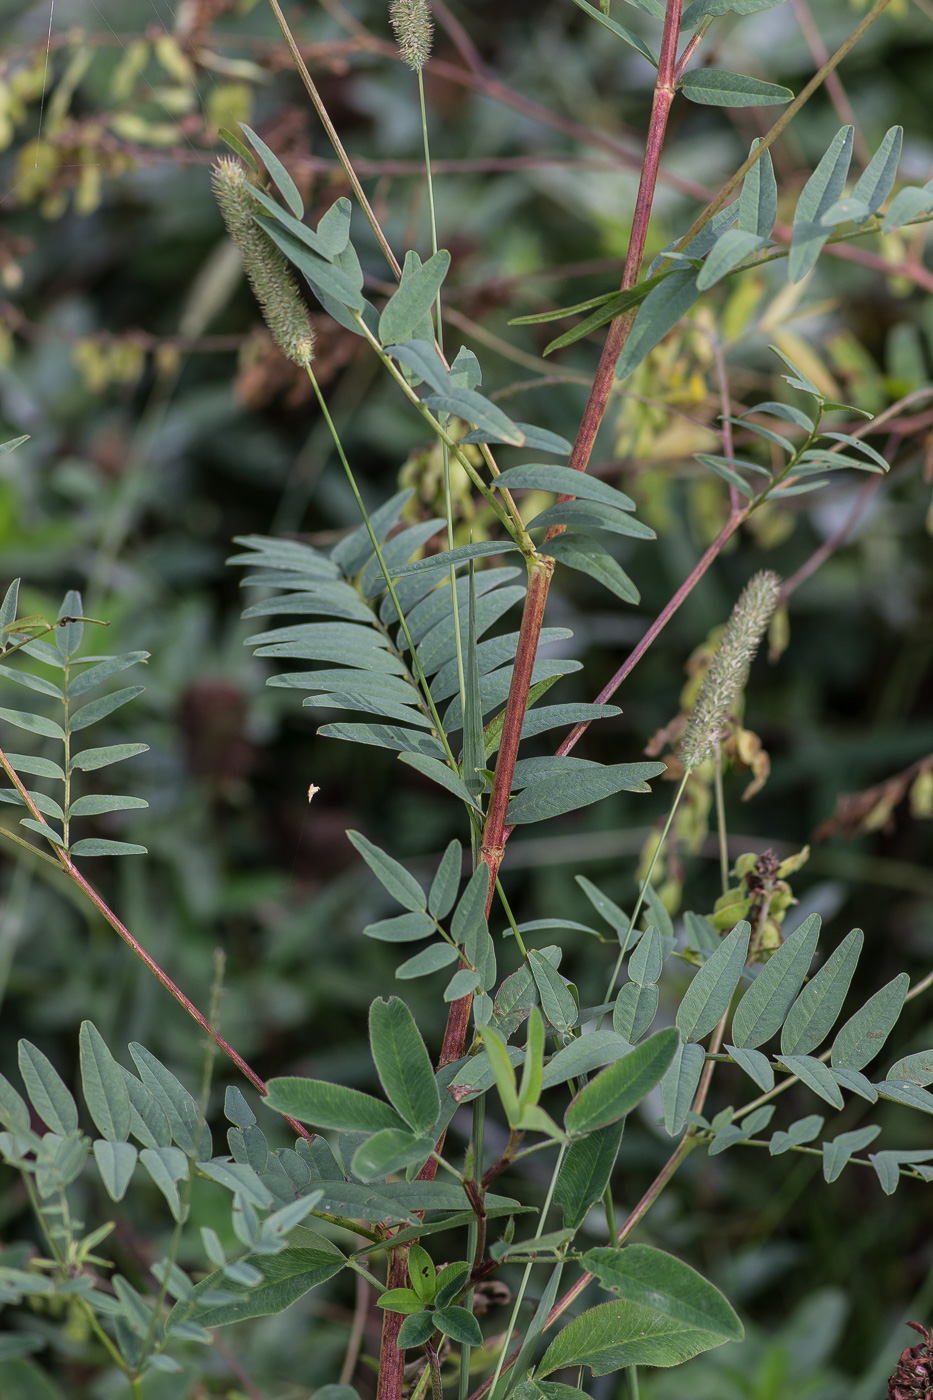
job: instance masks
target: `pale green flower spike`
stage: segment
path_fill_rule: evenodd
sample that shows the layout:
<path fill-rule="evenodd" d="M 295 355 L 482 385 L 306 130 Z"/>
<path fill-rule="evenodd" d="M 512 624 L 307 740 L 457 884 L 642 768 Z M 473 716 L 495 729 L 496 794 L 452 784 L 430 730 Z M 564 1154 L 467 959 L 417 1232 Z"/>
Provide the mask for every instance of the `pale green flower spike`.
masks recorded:
<path fill-rule="evenodd" d="M 390 19 L 404 60 L 415 71 L 421 70 L 429 59 L 433 37 L 433 26 L 429 7 L 426 0 L 392 0 L 390 7 Z"/>
<path fill-rule="evenodd" d="M 212 179 L 215 194 L 229 234 L 239 251 L 249 280 L 273 339 L 285 355 L 296 364 L 308 368 L 314 357 L 314 334 L 306 308 L 293 275 L 283 255 L 255 221 L 254 215 L 263 212 L 262 207 L 254 197 L 243 166 L 234 159 L 221 156 L 213 168 Z"/>
<path fill-rule="evenodd" d="M 724 630 L 720 645 L 700 690 L 679 748 L 679 754 L 686 770 L 693 771 L 711 756 L 728 717 L 733 711 L 746 682 L 750 666 L 778 601 L 781 579 L 772 571 L 760 571 L 752 577 L 740 596 Z"/>

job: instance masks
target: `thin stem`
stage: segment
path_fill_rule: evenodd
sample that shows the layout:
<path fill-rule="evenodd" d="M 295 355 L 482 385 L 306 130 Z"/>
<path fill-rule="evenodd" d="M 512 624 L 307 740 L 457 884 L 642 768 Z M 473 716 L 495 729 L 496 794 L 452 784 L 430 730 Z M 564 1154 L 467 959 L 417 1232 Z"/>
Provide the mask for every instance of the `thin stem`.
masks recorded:
<path fill-rule="evenodd" d="M 603 1001 L 610 1001 L 628 947 L 649 886 L 654 869 L 662 851 L 687 784 L 690 774 L 688 769 L 683 776 L 675 794 L 664 826 L 642 883 L 633 913 L 619 952 Z"/>
<path fill-rule="evenodd" d="M 529 1261 L 525 1268 L 500 1353 L 496 1369 L 491 1382 L 492 1400 L 500 1400 L 497 1394 L 497 1387 L 504 1368 L 508 1346 L 514 1333 L 534 1262 Z M 562 1142 L 549 1184 L 546 1197 L 532 1242 L 542 1235 L 555 1190 L 559 1173 L 567 1150 L 567 1144 Z"/>
<path fill-rule="evenodd" d="M 268 0 L 289 50 L 291 57 L 349 181 L 388 263 L 397 279 L 401 278 L 401 267 L 362 188 L 361 184 L 305 63 L 300 49 L 287 22 L 278 0 Z"/>
<path fill-rule="evenodd" d="M 830 58 L 826 60 L 759 142 L 758 146 L 746 159 L 713 199 L 709 202 L 677 244 L 675 251 L 681 251 L 725 204 L 744 179 L 745 175 L 782 133 L 809 99 L 813 95 L 889 5 L 892 0 L 876 0 L 875 4 Z"/>
<path fill-rule="evenodd" d="M 339 1384 L 349 1386 L 352 1381 L 364 1338 L 370 1298 L 370 1288 L 365 1276 L 358 1272 L 356 1282 L 356 1296 L 353 1320 L 342 1367 L 339 1377 Z"/>
<path fill-rule="evenodd" d="M 624 1368 L 624 1372 L 628 1390 L 628 1400 L 639 1400 L 639 1396 L 638 1369 L 636 1365 L 631 1365 Z"/>
<path fill-rule="evenodd" d="M 508 922 L 510 926 L 523 960 L 527 960 L 527 951 L 513 913 L 504 892 L 500 879 L 497 874 L 495 882 L 495 887 Z"/>
<path fill-rule="evenodd" d="M 715 747 L 715 792 L 721 887 L 721 893 L 725 895 L 728 888 L 728 842 L 725 815 L 721 745 L 717 739 Z"/>
<path fill-rule="evenodd" d="M 89 900 L 113 929 L 163 986 L 219 1047 L 263 1096 L 267 1093 L 265 1082 L 218 1032 L 210 1022 L 134 937 L 77 868 L 64 850 L 56 844 L 54 848 L 63 870 Z M 38 809 L 4 752 L 0 749 L 0 764 L 19 793 L 33 818 L 44 826 L 50 826 Z M 307 1128 L 296 1120 L 283 1115 L 295 1132 L 309 1141 L 315 1137 Z"/>

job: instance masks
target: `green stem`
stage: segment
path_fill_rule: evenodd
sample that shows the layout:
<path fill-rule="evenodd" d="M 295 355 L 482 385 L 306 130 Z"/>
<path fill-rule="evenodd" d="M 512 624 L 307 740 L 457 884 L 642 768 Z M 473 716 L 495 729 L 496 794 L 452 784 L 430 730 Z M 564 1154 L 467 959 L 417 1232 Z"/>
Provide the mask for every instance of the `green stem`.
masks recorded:
<path fill-rule="evenodd" d="M 638 1369 L 636 1365 L 631 1365 L 624 1368 L 624 1372 L 626 1380 L 628 1392 L 628 1400 L 639 1400 L 639 1396 Z"/>
<path fill-rule="evenodd" d="M 725 816 L 721 746 L 717 740 L 716 747 L 715 788 L 721 884 L 721 893 L 725 895 L 728 888 L 728 871 L 729 865 L 728 858 L 727 835 Z"/>
<path fill-rule="evenodd" d="M 639 892 L 638 898 L 609 983 L 603 1001 L 610 1001 L 628 947 L 649 886 L 653 871 L 662 851 L 679 804 L 682 798 L 689 776 L 689 769 L 684 775 L 676 792 L 666 821 Z"/>
<path fill-rule="evenodd" d="M 472 1114 L 473 1179 L 478 1182 L 482 1181 L 484 1156 L 485 1110 L 485 1095 L 473 1100 Z M 474 1270 L 481 1261 L 480 1254 L 485 1242 L 480 1240 L 480 1221 L 475 1215 L 468 1228 L 467 1247 L 467 1257 Z M 462 1344 L 460 1355 L 460 1368 L 458 1390 L 458 1400 L 468 1400 L 470 1384 L 469 1371 L 471 1348 L 468 1344 Z M 471 1287 L 460 1300 L 460 1305 L 472 1313 L 474 1292 Z"/>
<path fill-rule="evenodd" d="M 507 1357 L 509 1345 L 516 1328 L 518 1317 L 534 1263 L 530 1260 L 525 1268 L 506 1333 L 500 1351 L 497 1365 L 490 1388 L 490 1400 L 503 1400 L 497 1389 Z M 549 1185 L 545 1201 L 532 1242 L 542 1235 L 555 1190 L 559 1173 L 567 1150 L 567 1143 L 561 1143 Z"/>
<path fill-rule="evenodd" d="M 503 890 L 500 878 L 497 873 L 495 883 L 495 887 L 501 904 L 521 954 L 523 960 L 527 960 L 527 950 L 520 933 L 513 913 Z"/>

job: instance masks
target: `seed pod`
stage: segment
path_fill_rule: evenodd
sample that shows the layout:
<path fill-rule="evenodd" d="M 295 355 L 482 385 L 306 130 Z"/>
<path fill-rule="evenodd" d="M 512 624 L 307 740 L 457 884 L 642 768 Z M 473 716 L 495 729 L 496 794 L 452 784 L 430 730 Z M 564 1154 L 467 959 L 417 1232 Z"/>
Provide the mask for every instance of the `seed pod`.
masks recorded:
<path fill-rule="evenodd" d="M 284 256 L 255 220 L 255 215 L 263 212 L 262 207 L 254 197 L 243 166 L 234 158 L 220 157 L 211 172 L 214 191 L 229 234 L 240 253 L 246 273 L 272 337 L 285 355 L 296 364 L 306 368 L 314 358 L 314 335 L 308 312 L 290 268 Z"/>
<path fill-rule="evenodd" d="M 750 667 L 777 603 L 781 581 L 773 571 L 759 571 L 750 581 L 740 596 L 724 630 L 720 645 L 700 690 L 679 747 L 679 755 L 687 771 L 696 769 L 710 756 L 745 685 Z"/>

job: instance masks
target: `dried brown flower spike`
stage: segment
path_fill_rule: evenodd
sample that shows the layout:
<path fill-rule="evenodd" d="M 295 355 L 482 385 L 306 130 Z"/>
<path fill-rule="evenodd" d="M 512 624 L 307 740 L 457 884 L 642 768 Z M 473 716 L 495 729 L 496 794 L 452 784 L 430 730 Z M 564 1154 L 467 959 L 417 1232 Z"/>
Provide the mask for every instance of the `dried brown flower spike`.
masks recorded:
<path fill-rule="evenodd" d="M 919 1345 L 904 1349 L 896 1370 L 890 1379 L 887 1400 L 933 1400 L 933 1337 L 928 1329 L 916 1322 L 911 1321 L 906 1324 L 922 1335 L 924 1341 Z"/>

